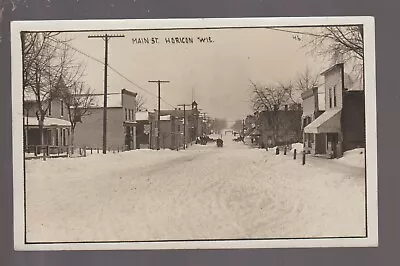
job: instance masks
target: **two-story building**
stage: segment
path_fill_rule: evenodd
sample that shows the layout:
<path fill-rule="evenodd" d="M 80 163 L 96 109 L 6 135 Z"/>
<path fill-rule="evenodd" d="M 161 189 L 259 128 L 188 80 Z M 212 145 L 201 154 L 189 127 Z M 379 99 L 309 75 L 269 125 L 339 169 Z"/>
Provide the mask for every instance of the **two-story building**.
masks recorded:
<path fill-rule="evenodd" d="M 301 96 L 303 103 L 302 125 L 304 150 L 308 153 L 315 154 L 322 152 L 322 151 L 317 150 L 325 146 L 325 142 L 326 140 L 323 135 L 318 135 L 310 133 L 304 133 L 304 128 L 310 124 L 322 114 L 325 106 L 321 107 L 319 98 L 319 92 L 320 88 L 316 87 L 308 90 L 302 93 Z"/>
<path fill-rule="evenodd" d="M 315 154 L 321 154 L 326 155 L 331 158 L 341 157 L 345 151 L 361 147 L 365 147 L 365 105 L 364 92 L 360 83 L 351 81 L 351 80 L 344 70 L 344 64 L 337 64 L 322 73 L 325 79 L 325 111 L 317 118 L 303 129 L 305 134 L 313 134 L 315 138 L 324 138 L 325 141 L 323 145 L 315 148 Z"/>
<path fill-rule="evenodd" d="M 107 147 L 111 149 L 124 148 L 129 150 L 136 148 L 136 98 L 137 94 L 126 89 L 122 89 L 120 92 L 107 94 Z M 84 146 L 94 148 L 101 148 L 103 144 L 103 101 L 104 95 L 94 95 L 93 105 L 88 108 L 90 109 L 80 122 L 76 124 L 74 139 L 74 145 L 79 146 Z"/>
<path fill-rule="evenodd" d="M 197 102 L 193 101 L 191 105 L 191 109 L 184 110 L 180 108 L 176 108 L 172 110 L 161 110 L 160 113 L 161 116 L 171 115 L 171 116 L 185 121 L 184 125 L 185 131 L 186 144 L 196 140 L 197 137 L 201 136 L 202 132 L 202 120 L 200 116 L 200 112 L 199 111 Z"/>
<path fill-rule="evenodd" d="M 26 151 L 31 151 L 36 147 L 41 145 L 50 146 L 68 146 L 69 143 L 71 124 L 69 120 L 67 107 L 62 99 L 57 97 L 49 98 L 42 97 L 41 102 L 41 108 L 40 108 L 36 99 L 36 95 L 27 91 L 24 94 L 24 101 L 23 105 L 24 113 L 24 127 L 25 141 L 24 145 Z M 45 111 L 45 118 L 43 122 L 43 139 L 39 126 L 39 116 L 40 118 L 39 110 Z"/>

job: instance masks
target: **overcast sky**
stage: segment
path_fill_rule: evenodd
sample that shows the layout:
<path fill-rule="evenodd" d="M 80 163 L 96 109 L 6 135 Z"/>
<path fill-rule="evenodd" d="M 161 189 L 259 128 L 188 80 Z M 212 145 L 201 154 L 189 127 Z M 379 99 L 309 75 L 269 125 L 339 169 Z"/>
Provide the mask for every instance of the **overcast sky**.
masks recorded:
<path fill-rule="evenodd" d="M 113 71 L 109 70 L 108 88 L 110 92 L 118 92 L 123 88 L 139 93 L 146 98 L 146 106 L 150 111 L 157 107 L 157 85 L 147 81 L 156 79 L 169 80 L 169 84 L 162 84 L 161 96 L 168 104 L 162 102 L 161 109 L 170 109 L 184 103 L 191 103 L 193 97 L 198 103 L 201 109 L 212 117 L 225 118 L 231 121 L 243 118 L 252 112 L 250 101 L 251 91 L 249 80 L 265 85 L 275 82 L 294 80 L 297 74 L 303 72 L 307 66 L 314 72 L 319 72 L 328 66 L 330 62 L 323 62 L 319 59 L 309 55 L 302 48 L 302 43 L 293 39 L 292 34 L 268 29 L 252 29 L 179 30 L 109 32 L 113 34 L 123 33 L 126 38 L 115 38 L 110 40 L 109 47 L 109 64 L 138 86 L 136 86 L 124 79 Z M 74 38 L 70 45 L 99 60 L 104 61 L 104 42 L 100 39 L 88 39 L 88 35 L 100 33 L 79 32 L 71 34 Z M 85 56 L 76 54 L 86 65 L 86 74 L 83 80 L 100 94 L 103 90 L 103 75 L 104 67 L 98 62 Z M 165 38 L 174 38 L 176 37 L 192 37 L 194 42 L 190 44 L 174 44 L 165 42 Z M 132 38 L 150 38 L 155 37 L 159 39 L 159 44 L 134 44 Z M 200 43 L 197 37 L 211 37 L 213 42 Z M 141 89 L 147 90 L 151 95 Z"/>

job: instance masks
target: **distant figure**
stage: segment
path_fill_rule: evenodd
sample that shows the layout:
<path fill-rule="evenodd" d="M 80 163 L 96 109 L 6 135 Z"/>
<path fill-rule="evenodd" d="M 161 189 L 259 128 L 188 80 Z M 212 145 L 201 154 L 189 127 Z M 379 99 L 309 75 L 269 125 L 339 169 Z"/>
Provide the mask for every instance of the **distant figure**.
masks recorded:
<path fill-rule="evenodd" d="M 217 147 L 222 147 L 223 145 L 223 140 L 219 138 L 218 140 L 217 138 Z"/>

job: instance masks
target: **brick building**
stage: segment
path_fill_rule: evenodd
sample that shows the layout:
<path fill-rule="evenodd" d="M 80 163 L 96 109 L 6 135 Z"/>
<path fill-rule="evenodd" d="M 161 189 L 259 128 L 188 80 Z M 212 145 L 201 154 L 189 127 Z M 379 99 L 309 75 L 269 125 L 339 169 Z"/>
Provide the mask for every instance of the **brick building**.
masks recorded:
<path fill-rule="evenodd" d="M 194 142 L 197 137 L 201 136 L 202 132 L 202 118 L 200 117 L 200 113 L 198 109 L 198 104 L 194 101 L 191 105 L 191 109 L 186 109 L 184 112 L 184 110 L 180 108 L 176 108 L 172 110 L 161 110 L 160 113 L 161 116 L 169 115 L 175 118 L 181 119 L 185 119 L 185 123 L 184 127 L 186 128 L 185 137 L 186 135 L 186 143 Z"/>

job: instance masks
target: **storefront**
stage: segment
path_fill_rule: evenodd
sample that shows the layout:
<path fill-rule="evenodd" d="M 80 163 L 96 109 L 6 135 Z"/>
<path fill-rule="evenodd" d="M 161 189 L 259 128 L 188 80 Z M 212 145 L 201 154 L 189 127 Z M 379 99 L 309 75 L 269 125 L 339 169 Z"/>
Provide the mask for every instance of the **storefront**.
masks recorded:
<path fill-rule="evenodd" d="M 342 151 L 341 147 L 342 143 L 341 122 L 341 109 L 337 108 L 335 109 L 330 109 L 326 111 L 313 121 L 304 128 L 305 140 L 305 146 L 310 149 L 310 153 L 314 155 L 325 155 L 331 158 L 336 158 L 341 156 Z"/>

